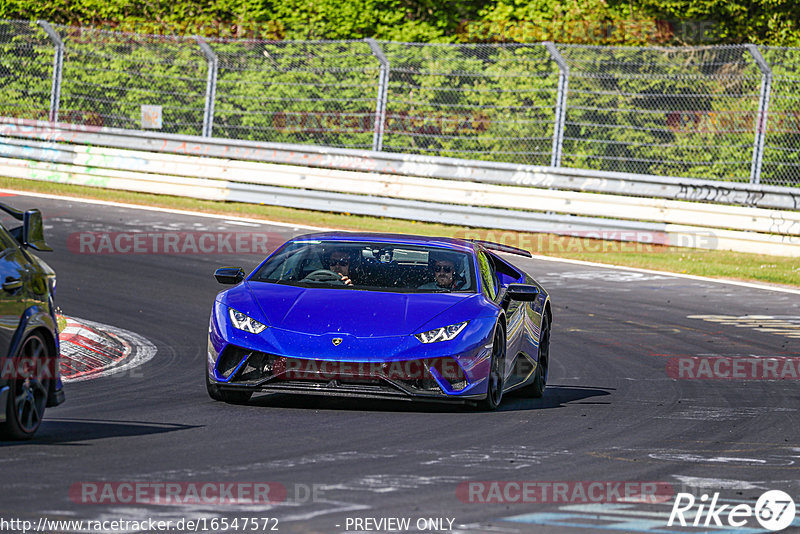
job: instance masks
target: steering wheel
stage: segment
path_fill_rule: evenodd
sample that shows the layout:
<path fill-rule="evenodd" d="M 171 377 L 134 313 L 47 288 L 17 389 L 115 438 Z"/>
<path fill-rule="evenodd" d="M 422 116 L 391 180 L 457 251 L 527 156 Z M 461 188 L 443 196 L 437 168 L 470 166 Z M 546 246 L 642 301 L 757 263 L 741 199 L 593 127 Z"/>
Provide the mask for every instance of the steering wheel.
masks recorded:
<path fill-rule="evenodd" d="M 340 274 L 328 269 L 318 269 L 308 274 L 302 281 L 304 282 L 333 283 L 337 282 L 342 285 L 346 285 Z"/>

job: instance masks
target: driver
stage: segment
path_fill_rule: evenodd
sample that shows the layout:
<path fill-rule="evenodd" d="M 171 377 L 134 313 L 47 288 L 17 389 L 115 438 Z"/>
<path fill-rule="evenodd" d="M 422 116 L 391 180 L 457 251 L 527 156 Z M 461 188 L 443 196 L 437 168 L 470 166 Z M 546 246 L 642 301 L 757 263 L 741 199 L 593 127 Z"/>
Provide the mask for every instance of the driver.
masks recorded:
<path fill-rule="evenodd" d="M 353 285 L 353 282 L 350 277 L 351 273 L 350 269 L 352 261 L 350 253 L 345 248 L 339 248 L 333 250 L 327 258 L 327 268 L 332 271 L 338 273 L 345 285 Z"/>
<path fill-rule="evenodd" d="M 456 271 L 457 260 L 453 255 L 447 254 L 431 254 L 429 265 L 433 275 L 434 281 L 425 284 L 419 287 L 419 289 L 445 289 L 454 290 L 460 288 L 463 284 L 463 280 Z"/>

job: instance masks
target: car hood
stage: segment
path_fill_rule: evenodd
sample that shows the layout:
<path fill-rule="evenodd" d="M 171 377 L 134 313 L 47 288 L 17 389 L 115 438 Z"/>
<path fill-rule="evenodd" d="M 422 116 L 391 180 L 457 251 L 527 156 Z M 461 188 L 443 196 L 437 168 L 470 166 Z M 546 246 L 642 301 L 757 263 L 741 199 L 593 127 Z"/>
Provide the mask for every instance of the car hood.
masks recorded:
<path fill-rule="evenodd" d="M 478 295 L 469 293 L 400 293 L 324 288 L 308 288 L 261 282 L 246 282 L 244 285 L 257 303 L 271 327 L 315 335 L 330 333 L 347 333 L 357 337 L 377 337 L 406 335 L 412 333 L 438 315 L 458 304 Z"/>

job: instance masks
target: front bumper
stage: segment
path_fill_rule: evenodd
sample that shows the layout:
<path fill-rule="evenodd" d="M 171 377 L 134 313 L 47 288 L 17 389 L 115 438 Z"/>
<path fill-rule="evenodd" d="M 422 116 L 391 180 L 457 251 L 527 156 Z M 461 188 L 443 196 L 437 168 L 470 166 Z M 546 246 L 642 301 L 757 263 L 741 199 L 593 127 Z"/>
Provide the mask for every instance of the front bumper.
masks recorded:
<path fill-rule="evenodd" d="M 252 391 L 270 393 L 351 398 L 413 401 L 461 404 L 482 398 L 486 395 L 473 395 L 450 396 L 442 394 L 423 394 L 410 392 L 388 386 L 364 384 L 330 383 L 289 382 L 266 384 L 258 386 L 237 386 L 218 384 L 222 390 L 237 391 Z"/>
<path fill-rule="evenodd" d="M 449 357 L 443 358 L 400 360 L 379 362 L 319 360 L 281 357 L 228 344 L 219 357 L 210 342 L 208 369 L 209 381 L 222 389 L 346 396 L 463 401 L 483 396 L 474 389 L 478 381 L 470 380 L 457 359 Z"/>
<path fill-rule="evenodd" d="M 8 397 L 10 393 L 10 386 L 4 386 L 0 388 L 0 423 L 5 423 L 7 416 L 7 412 L 6 407 L 8 403 Z"/>
<path fill-rule="evenodd" d="M 46 407 L 52 407 L 57 406 L 61 404 L 65 401 L 65 394 L 59 378 L 58 384 L 55 390 L 48 397 Z"/>

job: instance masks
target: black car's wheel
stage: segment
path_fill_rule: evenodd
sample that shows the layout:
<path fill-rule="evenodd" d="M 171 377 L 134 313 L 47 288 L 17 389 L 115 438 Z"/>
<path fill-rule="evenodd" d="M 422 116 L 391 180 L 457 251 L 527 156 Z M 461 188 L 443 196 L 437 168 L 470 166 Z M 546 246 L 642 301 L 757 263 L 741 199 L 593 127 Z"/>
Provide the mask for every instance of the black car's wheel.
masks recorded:
<path fill-rule="evenodd" d="M 246 391 L 228 391 L 220 389 L 218 385 L 214 384 L 210 381 L 207 372 L 206 375 L 206 381 L 207 391 L 210 397 L 214 400 L 234 404 L 243 404 L 248 402 L 252 396 L 252 392 Z"/>
<path fill-rule="evenodd" d="M 501 404 L 503 393 L 504 373 L 505 365 L 506 345 L 505 332 L 499 322 L 495 329 L 490 366 L 490 371 L 488 379 L 488 385 L 486 398 L 479 403 L 479 407 L 484 410 L 494 410 Z"/>
<path fill-rule="evenodd" d="M 525 393 L 534 398 L 540 398 L 543 396 L 546 386 L 549 362 L 550 342 L 550 323 L 549 316 L 546 312 L 542 319 L 538 352 L 538 362 L 532 384 L 524 389 Z"/>
<path fill-rule="evenodd" d="M 34 333 L 25 339 L 15 360 L 13 379 L 8 382 L 10 389 L 6 409 L 6 421 L 0 428 L 5 437 L 19 440 L 32 438 L 38 429 L 42 421 L 47 403 L 50 376 L 47 366 L 51 357 L 50 351 L 46 342 L 40 334 Z"/>

